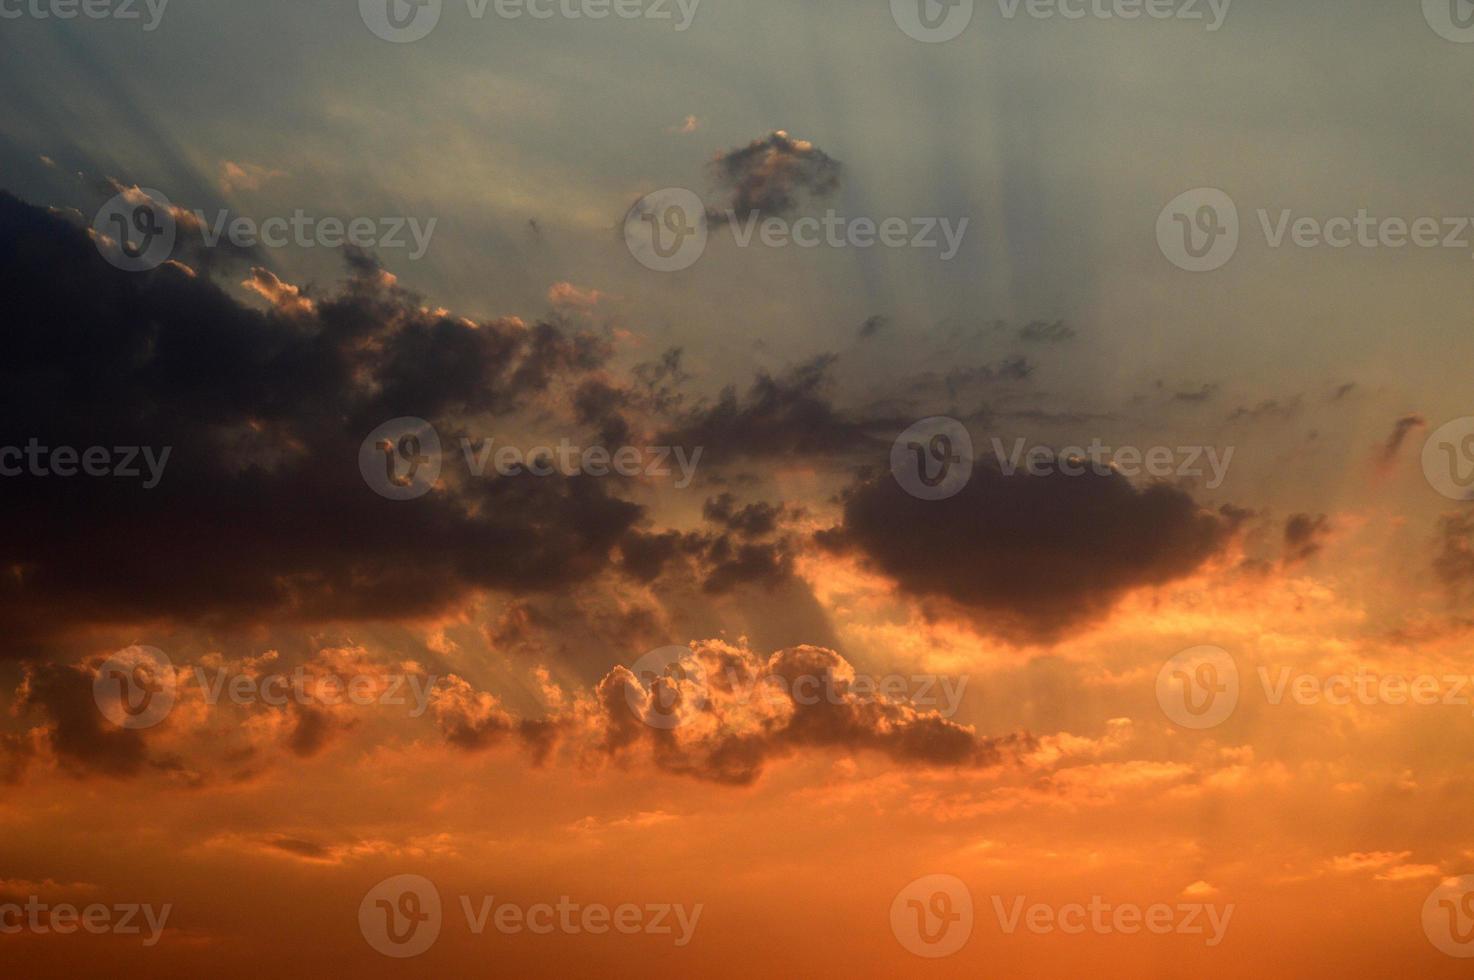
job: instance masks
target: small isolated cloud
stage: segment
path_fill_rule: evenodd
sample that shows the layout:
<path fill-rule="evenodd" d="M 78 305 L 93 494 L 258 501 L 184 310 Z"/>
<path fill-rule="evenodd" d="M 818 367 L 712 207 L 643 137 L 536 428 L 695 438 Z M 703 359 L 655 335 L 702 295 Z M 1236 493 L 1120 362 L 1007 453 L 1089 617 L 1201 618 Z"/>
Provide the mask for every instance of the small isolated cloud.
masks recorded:
<path fill-rule="evenodd" d="M 249 163 L 239 163 L 227 160 L 222 162 L 220 169 L 219 184 L 224 193 L 231 194 L 238 190 L 253 191 L 258 190 L 266 181 L 287 176 L 284 171 Z"/>
<path fill-rule="evenodd" d="M 796 211 L 800 196 L 825 197 L 839 188 L 842 165 L 809 141 L 793 138 L 785 131 L 777 130 L 765 137 L 718 155 L 713 164 L 719 183 L 731 193 L 729 208 L 734 213 L 745 216 L 753 213 L 782 216 Z M 711 214 L 714 220 L 726 219 L 724 214 Z"/>
<path fill-rule="evenodd" d="M 581 311 L 586 312 L 598 304 L 605 295 L 596 289 L 584 289 L 566 281 L 559 281 L 550 286 L 547 292 L 548 303 L 555 309 Z"/>
<path fill-rule="evenodd" d="M 679 124 L 668 128 L 667 132 L 685 134 L 693 133 L 700 129 L 702 124 L 700 119 L 694 115 L 687 115 L 683 121 Z"/>
<path fill-rule="evenodd" d="M 1424 417 L 1415 413 L 1410 413 L 1397 419 L 1390 434 L 1379 450 L 1378 463 L 1384 469 L 1393 464 L 1407 437 L 1412 432 L 1427 425 Z"/>

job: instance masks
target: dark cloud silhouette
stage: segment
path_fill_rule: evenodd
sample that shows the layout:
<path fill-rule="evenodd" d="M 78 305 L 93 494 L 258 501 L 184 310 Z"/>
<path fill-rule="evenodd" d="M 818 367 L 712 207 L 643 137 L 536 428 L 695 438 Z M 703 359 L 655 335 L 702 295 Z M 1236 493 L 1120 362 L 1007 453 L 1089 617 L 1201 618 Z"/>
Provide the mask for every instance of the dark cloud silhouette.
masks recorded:
<path fill-rule="evenodd" d="M 1305 513 L 1296 513 L 1288 519 L 1284 528 L 1285 564 L 1292 565 L 1306 561 L 1321 550 L 1325 539 L 1330 531 L 1330 524 L 1326 515 L 1313 516 Z"/>
<path fill-rule="evenodd" d="M 1412 412 L 1399 418 L 1394 423 L 1392 430 L 1379 452 L 1379 462 L 1384 465 L 1389 465 L 1393 462 L 1409 434 L 1413 431 L 1425 427 L 1427 423 L 1423 416 Z"/>
<path fill-rule="evenodd" d="M 840 163 L 806 140 L 796 139 L 780 129 L 747 145 L 721 153 L 713 163 L 718 183 L 731 194 L 727 208 L 741 220 L 755 213 L 764 216 L 786 216 L 796 211 L 803 196 L 822 198 L 838 190 L 842 168 Z M 725 210 L 714 210 L 708 213 L 711 220 L 726 221 L 728 217 Z"/>
<path fill-rule="evenodd" d="M 965 487 L 953 497 L 932 502 L 911 496 L 888 474 L 860 482 L 845 494 L 843 524 L 820 534 L 819 540 L 830 547 L 857 552 L 869 566 L 895 579 L 902 589 L 974 618 L 984 629 L 1018 641 L 1048 642 L 1104 613 L 1132 589 L 1165 583 L 1191 573 L 1224 547 L 1239 518 L 1235 511 L 1205 512 L 1182 490 L 1158 483 L 1139 489 L 1117 473 L 1068 475 L 1057 469 L 1047 476 L 1005 475 L 994 466 L 979 463 Z"/>
<path fill-rule="evenodd" d="M 845 417 L 834 409 L 827 397 L 828 372 L 833 363 L 833 354 L 805 363 L 779 379 L 762 373 L 744 396 L 739 397 L 734 386 L 724 389 L 714 403 L 702 403 L 681 417 L 672 431 L 663 436 L 662 441 L 671 445 L 705 446 L 704 460 L 713 465 L 741 458 L 791 454 L 832 454 L 854 449 L 870 442 L 861 423 Z"/>
<path fill-rule="evenodd" d="M 640 519 L 641 507 L 610 495 L 618 479 L 561 476 L 470 479 L 458 470 L 455 435 L 465 417 L 514 411 L 554 384 L 590 376 L 609 355 L 603 336 L 509 319 L 474 322 L 429 309 L 363 253 L 348 251 L 351 276 L 335 293 L 313 295 L 311 309 L 252 309 L 177 264 L 129 274 L 106 264 L 82 228 L 0 192 L 0 290 L 6 297 L 0 446 L 171 447 L 159 485 L 145 490 L 138 479 L 22 476 L 0 480 L 0 507 L 17 516 L 0 542 L 0 610 L 10 627 L 0 657 L 45 654 L 65 630 L 118 622 L 349 618 L 397 619 L 435 611 L 475 588 L 552 591 L 599 572 L 622 536 Z M 447 456 L 440 489 L 413 501 L 384 500 L 366 485 L 355 463 L 360 443 L 378 425 L 399 415 L 426 418 L 439 429 Z"/>

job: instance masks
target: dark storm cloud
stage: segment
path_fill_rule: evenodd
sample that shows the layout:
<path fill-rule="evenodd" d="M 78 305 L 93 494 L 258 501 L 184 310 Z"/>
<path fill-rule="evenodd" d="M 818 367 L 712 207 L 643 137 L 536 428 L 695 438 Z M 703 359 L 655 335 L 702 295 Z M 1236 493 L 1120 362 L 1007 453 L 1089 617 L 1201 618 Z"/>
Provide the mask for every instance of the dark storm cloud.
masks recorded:
<path fill-rule="evenodd" d="M 253 309 L 176 264 L 130 274 L 107 265 L 84 231 L 0 192 L 0 293 L 6 297 L 0 445 L 172 447 L 164 477 L 150 490 L 135 479 L 21 475 L 0 480 L 0 503 L 12 518 L 0 546 L 0 610 L 10 627 L 0 657 L 41 654 L 63 629 L 121 621 L 259 620 L 264 617 L 396 619 L 437 610 L 473 588 L 553 590 L 596 573 L 642 510 L 610 495 L 611 480 L 555 476 L 472 480 L 455 477 L 457 423 L 465 416 L 513 410 L 560 380 L 580 378 L 604 362 L 609 348 L 603 337 L 509 319 L 474 323 L 429 310 L 363 253 L 347 252 L 352 276 L 338 291 L 290 308 Z M 399 415 L 424 417 L 438 427 L 446 450 L 445 488 L 415 500 L 394 502 L 375 495 L 357 471 L 358 445 L 376 426 Z M 114 762 L 126 765 L 126 750 L 114 748 Z"/>
<path fill-rule="evenodd" d="M 698 405 L 679 420 L 675 429 L 662 438 L 671 445 L 705 446 L 705 459 L 714 465 L 744 457 L 760 457 L 791 454 L 817 454 L 830 455 L 859 447 L 868 441 L 862 424 L 841 415 L 832 406 L 826 394 L 829 370 L 834 360 L 832 355 L 810 361 L 779 379 L 762 373 L 743 397 L 732 387 L 725 388 L 715 402 Z"/>
<path fill-rule="evenodd" d="M 1314 516 L 1299 512 L 1288 519 L 1284 528 L 1285 562 L 1288 565 L 1298 564 L 1312 557 L 1322 549 L 1324 540 L 1330 532 L 1329 520 L 1325 514 Z"/>
<path fill-rule="evenodd" d="M 46 734 L 52 750 L 61 764 L 79 773 L 94 773 L 117 777 L 129 777 L 139 774 L 149 762 L 144 740 L 139 731 L 117 727 L 107 722 L 99 711 L 94 696 L 94 672 L 82 666 L 42 663 L 27 666 L 16 702 L 17 710 L 37 709 L 49 718 L 50 724 Z"/>
<path fill-rule="evenodd" d="M 834 192 L 839 186 L 842 169 L 840 163 L 806 140 L 795 139 L 781 129 L 746 145 L 721 153 L 713 163 L 718 183 L 731 194 L 727 208 L 741 220 L 754 213 L 766 216 L 784 216 L 794 213 L 803 197 L 821 198 Z M 724 210 L 709 211 L 710 220 L 725 221 L 728 217 Z"/>
<path fill-rule="evenodd" d="M 910 496 L 888 473 L 853 487 L 845 496 L 843 524 L 820 534 L 822 544 L 857 552 L 869 566 L 895 579 L 902 589 L 916 596 L 951 603 L 988 630 L 1021 641 L 1050 641 L 1104 613 L 1132 589 L 1168 582 L 1191 573 L 1225 545 L 1238 520 L 1234 513 L 1205 511 L 1180 489 L 1158 484 L 1139 489 L 1117 473 L 1068 475 L 1058 469 L 1046 476 L 1007 475 L 980 463 L 961 492 L 945 500 L 927 501 Z"/>

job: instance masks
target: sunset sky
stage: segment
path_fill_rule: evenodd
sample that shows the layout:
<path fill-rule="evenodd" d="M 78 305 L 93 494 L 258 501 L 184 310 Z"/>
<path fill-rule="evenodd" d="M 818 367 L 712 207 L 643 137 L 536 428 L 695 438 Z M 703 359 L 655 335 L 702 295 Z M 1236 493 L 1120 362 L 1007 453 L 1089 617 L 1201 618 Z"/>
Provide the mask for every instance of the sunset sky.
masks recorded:
<path fill-rule="evenodd" d="M 1467 0 L 1306 2 L 1156 0 L 798 3 L 769 0 L 326 0 L 87 0 L 99 15 L 60 18 L 68 0 L 0 0 L 0 619 L 0 976 L 865 976 L 1010 977 L 1467 976 L 1474 950 L 1474 406 L 1467 374 L 1474 361 L 1473 10 Z M 46 928 L 56 907 L 106 907 L 107 927 Z"/>

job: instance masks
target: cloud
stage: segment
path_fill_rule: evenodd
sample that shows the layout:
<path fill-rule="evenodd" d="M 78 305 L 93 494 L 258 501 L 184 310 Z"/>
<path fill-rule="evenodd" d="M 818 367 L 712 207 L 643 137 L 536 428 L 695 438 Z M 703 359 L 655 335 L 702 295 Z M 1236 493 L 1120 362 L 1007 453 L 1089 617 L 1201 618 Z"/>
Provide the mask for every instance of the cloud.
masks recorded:
<path fill-rule="evenodd" d="M 719 154 L 713 164 L 718 183 L 730 193 L 728 209 L 742 219 L 754 213 L 766 216 L 785 216 L 795 212 L 803 195 L 821 199 L 839 188 L 842 165 L 809 141 L 794 138 L 781 129 L 745 145 Z M 728 219 L 723 211 L 708 212 L 709 220 L 719 221 Z"/>
<path fill-rule="evenodd" d="M 1291 516 L 1285 524 L 1284 533 L 1285 554 L 1284 563 L 1289 566 L 1302 563 L 1319 552 L 1330 533 L 1330 524 L 1326 515 L 1313 516 L 1303 513 L 1298 513 Z"/>
<path fill-rule="evenodd" d="M 1394 461 L 1407 437 L 1411 432 L 1426 426 L 1426 420 L 1419 414 L 1413 413 L 1402 416 L 1395 421 L 1391 432 L 1379 450 L 1378 461 L 1383 468 L 1389 467 Z"/>
<path fill-rule="evenodd" d="M 610 356 L 607 338 L 548 322 L 528 326 L 515 317 L 475 322 L 429 308 L 362 252 L 346 251 L 351 275 L 333 292 L 303 303 L 299 292 L 263 270 L 251 282 L 275 304 L 264 312 L 239 302 L 208 278 L 166 267 L 130 274 L 107 265 L 82 229 L 0 192 L 0 287 L 8 298 L 8 353 L 0 369 L 11 407 L 0 421 L 0 447 L 143 447 L 171 453 L 156 487 L 144 490 L 142 480 L 30 477 L 0 480 L 0 507 L 27 515 L 0 540 L 0 610 L 10 627 L 0 656 L 31 657 L 46 653 L 68 634 L 117 623 L 411 618 L 436 612 L 476 589 L 555 590 L 600 573 L 619 539 L 641 519 L 642 507 L 613 495 L 620 478 L 514 476 L 474 480 L 446 465 L 438 489 L 411 503 L 382 499 L 366 485 L 355 462 L 364 436 L 388 419 L 416 415 L 438 427 L 450 463 L 466 420 L 520 411 L 558 386 L 588 377 Z M 118 742 L 111 761 L 128 765 L 127 747 Z"/>
<path fill-rule="evenodd" d="M 221 163 L 219 181 L 222 192 L 229 195 L 239 190 L 254 191 L 259 189 L 266 181 L 287 176 L 284 171 L 250 163 L 239 163 L 227 160 Z"/>
<path fill-rule="evenodd" d="M 1166 583 L 1191 573 L 1224 548 L 1240 519 L 1232 512 L 1203 510 L 1184 491 L 1158 483 L 1139 489 L 1117 473 L 1069 475 L 1057 468 L 1047 476 L 1007 475 L 980 461 L 962 491 L 946 500 L 926 501 L 911 496 L 888 474 L 860 482 L 845 493 L 843 523 L 818 535 L 828 547 L 856 551 L 870 567 L 892 578 L 903 591 L 973 618 L 982 629 L 1023 642 L 1051 642 L 1101 616 L 1132 589 Z"/>

